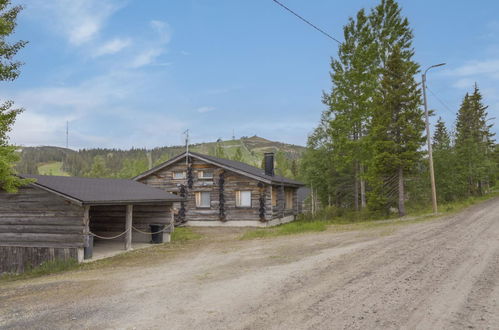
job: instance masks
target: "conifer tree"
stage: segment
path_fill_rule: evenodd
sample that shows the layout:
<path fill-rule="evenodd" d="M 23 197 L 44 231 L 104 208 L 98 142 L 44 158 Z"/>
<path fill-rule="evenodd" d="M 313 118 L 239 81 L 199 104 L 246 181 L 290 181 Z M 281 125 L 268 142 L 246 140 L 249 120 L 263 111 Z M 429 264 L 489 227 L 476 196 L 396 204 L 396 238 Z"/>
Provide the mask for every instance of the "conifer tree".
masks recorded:
<path fill-rule="evenodd" d="M 330 132 L 332 136 L 332 149 L 333 163 L 337 165 L 337 170 L 341 172 L 350 173 L 351 183 L 342 188 L 349 190 L 353 205 L 356 210 L 366 206 L 365 191 L 365 184 L 363 176 L 368 150 L 365 138 L 371 117 L 373 94 L 376 87 L 376 47 L 373 34 L 369 24 L 369 19 L 362 8 L 357 14 L 355 18 L 350 18 L 348 23 L 344 28 L 344 42 L 339 46 L 338 59 L 332 60 L 331 66 L 332 70 L 331 77 L 333 86 L 331 94 L 324 95 L 323 101 L 328 107 L 327 114 L 330 118 Z"/>
<path fill-rule="evenodd" d="M 376 105 L 373 115 L 371 133 L 372 146 L 375 153 L 370 169 L 370 177 L 373 190 L 371 194 L 371 205 L 373 209 L 388 210 L 394 203 L 396 197 L 399 216 L 405 216 L 405 180 L 408 173 L 412 172 L 422 157 L 420 149 L 424 142 L 423 132 L 424 128 L 423 113 L 421 109 L 421 92 L 413 76 L 418 72 L 418 67 L 412 60 L 412 52 L 402 51 L 401 46 L 396 44 L 387 60 L 382 72 L 381 86 L 376 97 Z"/>
<path fill-rule="evenodd" d="M 490 132 L 492 125 L 488 125 L 487 120 L 487 107 L 483 103 L 481 94 L 477 85 L 475 83 L 473 94 L 466 94 L 459 110 L 456 123 L 456 141 L 455 145 L 458 163 L 459 164 L 458 173 L 461 180 L 461 194 L 466 196 L 483 194 L 488 188 L 489 184 L 495 164 L 493 160 L 494 146 L 493 134 Z"/>
<path fill-rule="evenodd" d="M 454 150 L 451 144 L 451 139 L 445 124 L 441 118 L 439 118 L 435 127 L 432 146 L 433 150 L 434 166 L 435 176 L 436 182 L 437 196 L 440 202 L 456 200 L 458 194 L 455 174 L 457 169 L 456 166 L 456 160 Z"/>
<path fill-rule="evenodd" d="M 29 182 L 28 180 L 23 180 L 15 175 L 14 164 L 20 159 L 15 147 L 8 144 L 8 135 L 17 117 L 24 109 L 13 109 L 13 101 L 4 101 L 0 106 L 0 190 L 4 190 L 8 192 L 16 192 L 17 188 Z M 16 26 L 17 17 L 22 8 L 21 6 L 10 7 L 10 0 L 0 0 L 0 81 L 11 81 L 17 78 L 19 74 L 19 69 L 22 63 L 14 60 L 14 57 L 20 49 L 24 47 L 26 43 L 25 41 L 19 41 L 12 43 L 8 42 L 7 38 L 13 33 Z"/>

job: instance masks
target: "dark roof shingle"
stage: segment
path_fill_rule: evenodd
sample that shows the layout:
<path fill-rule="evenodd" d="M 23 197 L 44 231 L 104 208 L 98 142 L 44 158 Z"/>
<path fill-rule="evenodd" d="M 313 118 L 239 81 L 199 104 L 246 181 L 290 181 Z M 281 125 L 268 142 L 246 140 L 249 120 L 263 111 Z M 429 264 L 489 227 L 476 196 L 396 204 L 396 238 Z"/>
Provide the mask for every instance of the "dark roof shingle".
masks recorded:
<path fill-rule="evenodd" d="M 122 179 L 96 178 L 67 177 L 57 176 L 29 175 L 21 175 L 21 177 L 35 179 L 33 185 L 41 187 L 79 201 L 83 204 L 114 204 L 168 202 L 179 201 L 183 199 L 177 196 L 132 180 Z"/>

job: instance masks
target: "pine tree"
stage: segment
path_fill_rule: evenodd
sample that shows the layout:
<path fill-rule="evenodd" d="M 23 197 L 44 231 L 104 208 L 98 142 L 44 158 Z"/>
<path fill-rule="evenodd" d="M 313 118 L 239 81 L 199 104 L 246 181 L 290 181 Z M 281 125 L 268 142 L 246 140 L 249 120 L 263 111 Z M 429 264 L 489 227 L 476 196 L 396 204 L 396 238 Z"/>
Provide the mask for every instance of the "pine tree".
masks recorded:
<path fill-rule="evenodd" d="M 414 78 L 418 70 L 418 66 L 411 60 L 412 53 L 403 52 L 399 45 L 396 45 L 386 62 L 386 66 L 383 70 L 381 84 L 376 100 L 376 105 L 372 120 L 371 135 L 372 144 L 375 154 L 370 169 L 371 184 L 373 188 L 371 206 L 375 209 L 382 209 L 387 210 L 393 203 L 397 194 L 398 215 L 405 216 L 405 183 L 406 175 L 414 170 L 421 158 L 420 149 L 424 142 L 423 132 L 424 128 L 423 113 L 421 109 L 421 92 Z"/>
<path fill-rule="evenodd" d="M 8 144 L 8 135 L 17 117 L 24 109 L 12 109 L 13 101 L 5 101 L 0 106 L 0 189 L 9 192 L 15 192 L 21 186 L 26 184 L 31 181 L 21 179 L 15 175 L 14 167 L 14 163 L 20 159 L 15 147 Z M 0 0 L 0 81 L 11 81 L 17 78 L 19 74 L 19 69 L 22 63 L 14 60 L 14 57 L 20 49 L 24 47 L 26 43 L 25 41 L 18 41 L 10 44 L 6 39 L 15 31 L 17 16 L 22 9 L 21 6 L 10 7 L 10 0 Z"/>

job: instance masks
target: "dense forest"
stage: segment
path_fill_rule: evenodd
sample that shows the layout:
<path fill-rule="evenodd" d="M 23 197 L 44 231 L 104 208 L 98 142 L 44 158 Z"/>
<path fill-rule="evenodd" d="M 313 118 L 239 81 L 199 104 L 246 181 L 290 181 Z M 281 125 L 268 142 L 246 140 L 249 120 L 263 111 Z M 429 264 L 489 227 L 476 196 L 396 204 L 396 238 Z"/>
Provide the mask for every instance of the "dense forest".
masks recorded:
<path fill-rule="evenodd" d="M 102 177 L 131 178 L 185 151 L 185 146 L 175 146 L 150 149 L 133 149 L 129 150 L 109 149 L 82 149 L 77 151 L 64 148 L 44 146 L 46 147 L 26 147 L 21 149 L 21 159 L 16 165 L 18 173 L 34 174 L 65 175 L 91 177 Z M 191 151 L 244 162 L 258 167 L 262 165 L 264 152 L 276 152 L 276 173 L 289 177 L 296 178 L 298 174 L 299 159 L 304 151 L 304 147 L 276 142 L 254 136 L 226 141 L 220 140 L 216 142 L 193 144 L 189 146 Z"/>
<path fill-rule="evenodd" d="M 309 138 L 301 169 L 303 179 L 313 188 L 314 195 L 322 204 L 359 211 L 364 210 L 385 215 L 395 209 L 401 216 L 406 214 L 406 207 L 430 204 L 430 186 L 421 85 L 414 78 L 421 72 L 419 64 L 414 61 L 413 33 L 407 18 L 403 17 L 400 6 L 393 0 L 384 0 L 369 12 L 363 9 L 344 26 L 344 40 L 331 63 L 332 91 L 323 95 L 323 102 L 327 108 L 323 113 L 319 124 Z M 452 129 L 448 128 L 442 120 L 438 120 L 433 138 L 434 159 L 437 193 L 439 201 L 449 201 L 484 194 L 497 182 L 499 151 L 495 144 L 488 120 L 487 107 L 483 102 L 479 87 L 475 85 L 470 93 L 465 95 Z"/>

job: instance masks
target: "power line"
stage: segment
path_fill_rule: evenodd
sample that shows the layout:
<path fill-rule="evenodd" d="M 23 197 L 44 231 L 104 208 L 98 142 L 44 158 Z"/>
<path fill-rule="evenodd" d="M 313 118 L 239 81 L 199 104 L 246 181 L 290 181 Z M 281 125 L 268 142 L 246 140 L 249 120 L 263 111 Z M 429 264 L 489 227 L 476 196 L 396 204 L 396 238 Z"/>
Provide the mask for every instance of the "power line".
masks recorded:
<path fill-rule="evenodd" d="M 340 41 L 329 34 L 312 23 L 295 12 L 277 0 L 271 0 L 273 1 L 280 6 L 291 13 L 295 16 L 321 33 L 327 37 L 335 41 L 339 44 L 343 44 Z"/>
<path fill-rule="evenodd" d="M 426 85 L 426 89 L 434 96 L 436 100 L 450 112 L 453 114 L 456 114 L 456 112 L 450 109 L 450 107 L 444 102 L 427 86 Z"/>

